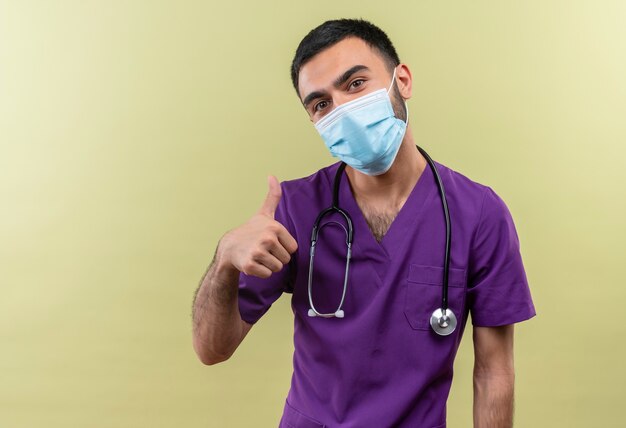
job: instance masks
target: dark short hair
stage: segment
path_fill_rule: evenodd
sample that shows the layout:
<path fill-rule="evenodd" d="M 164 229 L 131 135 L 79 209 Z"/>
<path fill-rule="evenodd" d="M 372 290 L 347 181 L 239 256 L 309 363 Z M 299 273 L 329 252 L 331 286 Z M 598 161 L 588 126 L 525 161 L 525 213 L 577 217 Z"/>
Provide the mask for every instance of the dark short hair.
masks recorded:
<path fill-rule="evenodd" d="M 390 71 L 401 62 L 392 43 L 384 31 L 368 21 L 361 19 L 340 19 L 327 21 L 310 31 L 302 40 L 296 50 L 291 67 L 291 78 L 295 90 L 299 94 L 298 86 L 300 69 L 313 57 L 325 49 L 350 36 L 359 38 L 380 53 Z"/>

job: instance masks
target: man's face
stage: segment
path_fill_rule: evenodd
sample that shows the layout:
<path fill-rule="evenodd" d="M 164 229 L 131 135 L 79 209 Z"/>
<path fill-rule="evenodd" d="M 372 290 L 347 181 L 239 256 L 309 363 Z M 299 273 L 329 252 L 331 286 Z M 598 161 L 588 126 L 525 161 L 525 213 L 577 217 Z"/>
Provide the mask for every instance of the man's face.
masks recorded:
<path fill-rule="evenodd" d="M 389 72 L 381 55 L 360 38 L 348 37 L 317 54 L 312 58 L 300 69 L 298 86 L 301 100 L 312 122 L 316 122 L 336 107 L 346 102 L 382 88 L 388 89 L 391 83 L 392 73 Z M 390 93 L 396 116 L 404 119 L 404 109 L 402 100 L 397 88 L 393 88 Z"/>

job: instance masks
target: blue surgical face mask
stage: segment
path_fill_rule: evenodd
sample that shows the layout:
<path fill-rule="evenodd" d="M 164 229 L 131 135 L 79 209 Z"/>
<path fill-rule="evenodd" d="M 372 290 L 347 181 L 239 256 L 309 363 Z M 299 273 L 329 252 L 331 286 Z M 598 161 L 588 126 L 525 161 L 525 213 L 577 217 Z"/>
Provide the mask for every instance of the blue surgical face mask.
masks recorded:
<path fill-rule="evenodd" d="M 388 171 L 395 159 L 404 136 L 408 122 L 408 107 L 405 102 L 407 117 L 407 122 L 398 119 L 395 115 L 389 94 L 395 80 L 395 69 L 389 89 L 383 88 L 367 94 L 338 106 L 315 124 L 316 129 L 320 134 L 333 157 L 338 158 L 353 168 L 367 175 L 379 175 Z"/>

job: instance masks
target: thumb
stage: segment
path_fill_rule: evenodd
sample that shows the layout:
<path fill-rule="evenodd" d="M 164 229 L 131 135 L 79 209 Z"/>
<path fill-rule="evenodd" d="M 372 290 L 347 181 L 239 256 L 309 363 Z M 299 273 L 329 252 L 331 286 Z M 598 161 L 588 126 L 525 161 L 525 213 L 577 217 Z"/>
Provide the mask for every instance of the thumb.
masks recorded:
<path fill-rule="evenodd" d="M 274 218 L 274 215 L 279 202 L 282 195 L 282 191 L 278 180 L 274 175 L 268 176 L 268 181 L 269 189 L 266 198 L 263 203 L 258 213 Z"/>

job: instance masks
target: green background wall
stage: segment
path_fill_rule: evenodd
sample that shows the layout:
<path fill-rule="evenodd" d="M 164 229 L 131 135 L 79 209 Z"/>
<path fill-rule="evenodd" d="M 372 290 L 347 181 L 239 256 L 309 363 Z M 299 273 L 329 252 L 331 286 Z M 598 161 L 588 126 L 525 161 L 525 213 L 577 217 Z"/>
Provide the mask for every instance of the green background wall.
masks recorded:
<path fill-rule="evenodd" d="M 0 1 L 0 427 L 175 427 L 277 426 L 291 377 L 293 320 L 287 294 L 277 301 L 229 361 L 215 366 L 202 366 L 192 349 L 190 312 L 193 293 L 223 233 L 253 215 L 265 196 L 267 173 L 282 180 L 306 176 L 337 159 L 331 158 L 294 94 L 287 72 L 297 43 L 311 28 L 332 17 L 364 17 L 386 30 L 414 77 L 414 95 L 409 103 L 415 140 L 437 160 L 497 191 L 513 214 L 538 316 L 516 326 L 516 427 L 621 427 L 626 369 L 624 299 L 626 185 L 626 5 L 620 1 L 412 1 L 400 2 L 320 1 L 310 3 L 286 1 Z M 457 360 L 447 417 L 451 428 L 472 426 L 472 330 L 468 324 Z"/>

